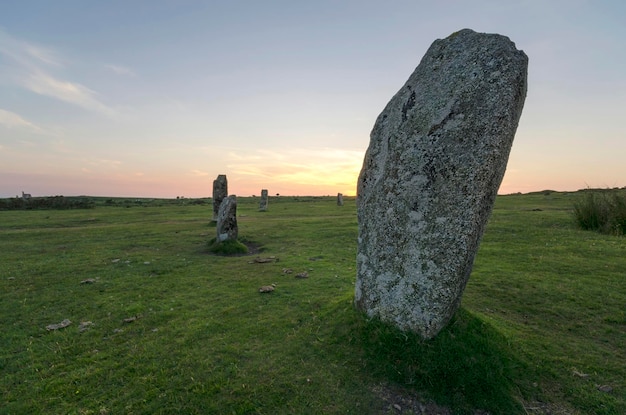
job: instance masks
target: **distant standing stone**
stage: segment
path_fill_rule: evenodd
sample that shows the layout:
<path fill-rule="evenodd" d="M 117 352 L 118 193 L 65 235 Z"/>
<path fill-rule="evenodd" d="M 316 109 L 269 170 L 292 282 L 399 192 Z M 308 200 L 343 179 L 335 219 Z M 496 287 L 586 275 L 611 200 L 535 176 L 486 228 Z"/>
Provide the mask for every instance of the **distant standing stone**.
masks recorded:
<path fill-rule="evenodd" d="M 237 200 L 235 195 L 231 195 L 223 199 L 217 217 L 217 242 L 223 242 L 227 240 L 237 240 L 238 234 L 238 228 L 236 215 L 237 207 Z"/>
<path fill-rule="evenodd" d="M 226 198 L 228 194 L 228 190 L 227 179 L 226 175 L 218 175 L 216 179 L 213 182 L 213 221 L 217 221 L 218 211 L 219 213 L 220 206 L 224 198 Z"/>
<path fill-rule="evenodd" d="M 337 206 L 343 206 L 344 204 L 343 198 L 343 194 L 342 193 L 338 193 L 337 196 Z"/>
<path fill-rule="evenodd" d="M 359 227 L 355 305 L 370 316 L 394 324 L 401 329 L 417 332 L 424 338 L 433 338 L 446 325 L 459 306 L 462 294 L 471 272 L 475 255 L 502 179 L 526 95 L 528 58 L 507 37 L 464 29 L 432 44 L 417 68 L 376 120 L 357 185 L 357 209 Z"/>
<path fill-rule="evenodd" d="M 262 211 L 266 211 L 268 207 L 268 190 L 266 189 L 262 189 L 261 194 L 261 198 L 259 206 L 259 210 Z"/>

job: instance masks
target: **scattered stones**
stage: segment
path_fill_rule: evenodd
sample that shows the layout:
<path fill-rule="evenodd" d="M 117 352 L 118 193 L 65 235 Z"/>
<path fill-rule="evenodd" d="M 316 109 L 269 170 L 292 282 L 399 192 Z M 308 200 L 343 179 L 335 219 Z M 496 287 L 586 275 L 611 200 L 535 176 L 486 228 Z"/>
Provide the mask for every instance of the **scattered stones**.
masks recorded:
<path fill-rule="evenodd" d="M 90 278 L 83 280 L 79 283 L 82 284 L 94 284 L 96 281 L 97 280 L 93 278 Z"/>
<path fill-rule="evenodd" d="M 578 370 L 573 370 L 573 375 L 574 375 L 581 378 L 587 378 L 591 375 L 584 373 L 576 371 Z"/>
<path fill-rule="evenodd" d="M 15 280 L 15 277 L 8 277 L 7 280 Z"/>
<path fill-rule="evenodd" d="M 507 37 L 464 29 L 433 43 L 407 82 L 391 100 L 376 120 L 357 185 L 357 209 L 359 226 L 355 304 L 369 316 L 394 324 L 401 329 L 415 331 L 425 338 L 433 338 L 446 325 L 460 304 L 462 294 L 471 272 L 475 255 L 505 170 L 510 150 L 526 96 L 528 59 Z"/>
<path fill-rule="evenodd" d="M 120 261 L 120 260 L 121 259 L 117 258 L 110 261 L 113 263 L 116 263 Z"/>
<path fill-rule="evenodd" d="M 262 189 L 261 194 L 261 198 L 259 206 L 259 211 L 267 211 L 268 205 L 268 190 L 266 189 Z"/>
<path fill-rule="evenodd" d="M 285 274 L 290 274 L 294 271 L 290 268 L 283 268 L 282 271 Z"/>
<path fill-rule="evenodd" d="M 220 174 L 213 182 L 213 221 L 217 221 L 219 211 L 222 201 L 226 198 L 228 194 L 228 190 L 227 179 L 226 175 Z"/>
<path fill-rule="evenodd" d="M 94 323 L 90 321 L 83 321 L 85 322 L 80 322 L 78 329 L 79 332 L 83 332 L 89 329 Z"/>
<path fill-rule="evenodd" d="M 308 272 L 304 271 L 295 275 L 295 278 L 301 279 L 308 278 Z"/>
<path fill-rule="evenodd" d="M 64 319 L 62 322 L 54 324 L 47 325 L 46 328 L 49 331 L 61 329 L 67 327 L 71 324 L 71 321 L 68 319 Z"/>
<path fill-rule="evenodd" d="M 262 293 L 269 293 L 274 291 L 275 289 L 275 284 L 273 284 L 271 285 L 263 286 L 259 288 L 259 292 Z"/>
<path fill-rule="evenodd" d="M 217 217 L 217 242 L 223 242 L 229 240 L 236 241 L 238 236 L 238 230 L 236 214 L 237 210 L 237 200 L 235 195 L 231 195 L 222 200 Z"/>
<path fill-rule="evenodd" d="M 254 258 L 251 262 L 250 260 L 249 263 L 263 263 L 278 262 L 279 260 L 280 259 L 274 256 L 270 256 L 268 257 L 258 257 Z"/>
<path fill-rule="evenodd" d="M 136 315 L 128 318 L 123 319 L 123 322 L 126 323 L 131 323 L 141 318 L 141 316 L 140 315 Z"/>
<path fill-rule="evenodd" d="M 609 393 L 613 391 L 613 387 L 612 387 L 609 385 L 601 385 L 597 387 L 598 390 L 605 393 Z"/>

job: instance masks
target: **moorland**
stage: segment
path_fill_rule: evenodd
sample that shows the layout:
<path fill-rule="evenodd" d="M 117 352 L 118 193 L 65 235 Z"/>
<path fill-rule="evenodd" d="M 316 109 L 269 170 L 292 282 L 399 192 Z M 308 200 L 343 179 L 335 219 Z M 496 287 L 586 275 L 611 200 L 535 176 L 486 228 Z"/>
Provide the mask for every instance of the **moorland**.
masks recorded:
<path fill-rule="evenodd" d="M 582 192 L 545 192 L 498 196 L 457 316 L 434 340 L 427 341 L 366 318 L 353 308 L 357 225 L 355 200 L 345 197 L 345 206 L 337 206 L 334 197 L 272 197 L 267 212 L 258 212 L 258 197 L 238 198 L 239 235 L 250 250 L 249 255 L 223 256 L 209 254 L 207 246 L 215 231 L 209 199 L 135 199 L 89 198 L 80 209 L 0 210 L 0 393 L 0 414 L 338 414 L 421 413 L 431 401 L 456 413 L 527 414 L 626 414 L 626 238 L 579 229 L 572 215 L 573 205 Z M 259 287 L 274 284 L 274 292 L 259 294 Z M 53 327 L 67 319 L 67 327 Z M 294 277 L 306 271 L 307 278 Z"/>

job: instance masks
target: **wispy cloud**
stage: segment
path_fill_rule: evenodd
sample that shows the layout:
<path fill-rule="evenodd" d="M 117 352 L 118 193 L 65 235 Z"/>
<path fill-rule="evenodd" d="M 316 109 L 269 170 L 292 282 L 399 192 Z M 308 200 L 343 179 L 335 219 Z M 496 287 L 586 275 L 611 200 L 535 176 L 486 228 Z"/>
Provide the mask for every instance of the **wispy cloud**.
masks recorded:
<path fill-rule="evenodd" d="M 202 177 L 209 176 L 209 173 L 207 172 L 196 169 L 192 170 L 192 172 L 194 176 Z"/>
<path fill-rule="evenodd" d="M 135 77 L 136 76 L 135 72 L 131 69 L 127 67 L 119 65 L 111 64 L 107 64 L 109 65 L 105 65 L 106 68 L 114 73 L 118 75 Z"/>
<path fill-rule="evenodd" d="M 90 88 L 79 83 L 61 79 L 60 77 L 52 75 L 50 69 L 63 70 L 67 72 L 67 67 L 62 58 L 56 51 L 51 48 L 39 45 L 16 38 L 0 29 L 0 56 L 4 56 L 9 63 L 5 66 L 11 74 L 10 78 L 18 85 L 40 95 L 46 96 L 81 107 L 87 110 L 98 112 L 110 116 L 115 114 L 114 110 L 101 102 L 96 92 Z"/>
<path fill-rule="evenodd" d="M 101 103 L 97 98 L 96 92 L 80 84 L 57 79 L 43 72 L 40 71 L 32 73 L 27 77 L 22 80 L 23 86 L 36 93 L 58 99 L 81 107 L 108 115 L 113 115 L 115 111 Z"/>
<path fill-rule="evenodd" d="M 25 119 L 18 114 L 6 110 L 0 109 L 0 124 L 8 128 L 15 129 L 20 129 L 41 134 L 45 133 L 45 130 L 33 123 Z"/>

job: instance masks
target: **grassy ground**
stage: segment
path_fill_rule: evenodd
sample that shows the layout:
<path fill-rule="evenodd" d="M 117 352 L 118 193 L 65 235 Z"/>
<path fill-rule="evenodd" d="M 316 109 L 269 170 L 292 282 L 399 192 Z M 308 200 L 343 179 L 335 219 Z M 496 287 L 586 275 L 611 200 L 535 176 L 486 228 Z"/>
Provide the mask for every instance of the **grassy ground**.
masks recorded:
<path fill-rule="evenodd" d="M 109 202 L 88 210 L 0 211 L 0 393 L 0 414 L 58 413 L 81 414 L 233 414 L 419 413 L 413 397 L 419 396 L 420 401 L 434 400 L 463 414 L 482 408 L 493 414 L 537 413 L 626 414 L 626 239 L 578 230 L 570 214 L 575 193 L 546 193 L 499 197 L 457 317 L 435 340 L 427 342 L 379 323 L 367 321 L 352 308 L 357 228 L 354 200 L 346 198 L 346 206 L 337 207 L 333 198 L 271 198 L 268 212 L 258 212 L 258 198 L 238 198 L 240 237 L 261 251 L 249 256 L 223 257 L 208 254 L 207 243 L 214 235 L 211 205 L 174 203 L 148 204 Z M 66 328 L 48 331 L 46 326 L 67 319 L 73 322 Z M 259 286 L 275 284 L 275 292 L 259 294 Z M 272 262 L 254 263 L 255 256 L 276 258 Z M 309 278 L 294 278 L 306 270 Z M 92 322 L 79 331 L 80 322 Z"/>

